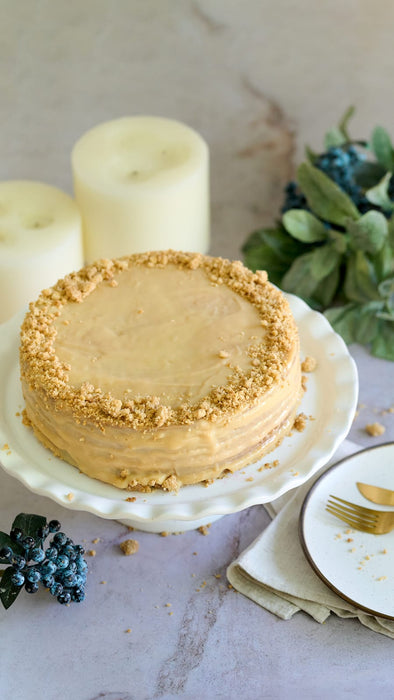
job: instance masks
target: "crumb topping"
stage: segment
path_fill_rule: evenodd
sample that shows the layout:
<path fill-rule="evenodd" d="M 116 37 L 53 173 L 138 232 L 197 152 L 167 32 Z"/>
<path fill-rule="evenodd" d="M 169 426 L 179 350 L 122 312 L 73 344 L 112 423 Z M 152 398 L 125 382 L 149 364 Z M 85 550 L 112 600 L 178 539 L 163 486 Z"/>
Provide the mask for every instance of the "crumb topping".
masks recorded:
<path fill-rule="evenodd" d="M 298 348 L 298 333 L 287 302 L 282 293 L 269 283 L 265 271 L 251 272 L 240 262 L 196 254 L 171 251 L 161 251 L 133 255 L 113 260 L 101 260 L 61 279 L 53 287 L 44 290 L 36 301 L 31 303 L 22 325 L 20 350 L 21 376 L 32 389 L 41 393 L 45 402 L 54 402 L 55 408 L 70 407 L 76 420 L 82 422 L 89 420 L 102 429 L 107 425 L 127 425 L 137 430 L 153 429 L 173 425 L 187 425 L 197 420 L 215 421 L 226 414 L 231 415 L 253 404 L 283 376 L 294 356 L 294 347 Z M 135 266 L 162 268 L 172 264 L 182 269 L 203 270 L 212 285 L 225 285 L 254 305 L 259 314 L 266 333 L 264 343 L 255 342 L 247 349 L 252 365 L 246 372 L 237 367 L 231 367 L 231 375 L 226 385 L 217 386 L 195 404 L 185 401 L 176 408 L 163 404 L 157 396 L 143 396 L 123 401 L 87 382 L 78 387 L 72 385 L 69 378 L 70 366 L 60 361 L 55 352 L 56 329 L 53 322 L 60 316 L 65 305 L 82 303 L 99 285 L 110 285 L 116 294 L 117 280 L 123 271 Z M 165 488 L 177 491 L 177 484 L 169 483 Z M 225 360 L 226 350 L 219 354 Z"/>
<path fill-rule="evenodd" d="M 307 355 L 301 365 L 301 370 L 304 372 L 308 373 L 312 372 L 316 369 L 317 363 L 316 359 L 314 357 L 308 356 Z"/>
<path fill-rule="evenodd" d="M 306 426 L 307 416 L 303 413 L 301 413 L 296 416 L 293 426 L 296 431 L 301 432 L 305 430 Z"/>

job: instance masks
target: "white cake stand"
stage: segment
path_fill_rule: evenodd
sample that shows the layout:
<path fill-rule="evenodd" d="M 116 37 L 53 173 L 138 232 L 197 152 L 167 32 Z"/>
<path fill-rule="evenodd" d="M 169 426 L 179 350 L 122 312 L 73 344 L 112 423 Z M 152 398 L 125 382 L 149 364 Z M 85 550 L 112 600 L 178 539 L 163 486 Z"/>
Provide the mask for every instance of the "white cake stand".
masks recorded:
<path fill-rule="evenodd" d="M 67 508 L 89 512 L 101 517 L 116 520 L 138 529 L 155 533 L 187 531 L 212 522 L 224 515 L 240 511 L 250 506 L 269 502 L 306 481 L 327 462 L 348 433 L 355 413 L 358 393 L 357 370 L 344 342 L 333 330 L 324 316 L 310 309 L 303 301 L 292 295 L 286 295 L 299 329 L 301 341 L 301 357 L 312 356 L 317 360 L 317 368 L 310 376 L 300 409 L 308 418 L 305 430 L 301 433 L 295 432 L 259 463 L 255 463 L 206 487 L 201 485 L 185 486 L 176 494 L 157 490 L 147 494 L 126 492 L 83 475 L 75 468 L 55 457 L 37 441 L 32 431 L 23 424 L 21 415 L 24 405 L 19 378 L 19 362 L 18 358 L 19 330 L 23 315 L 18 315 L 0 327 L 0 454 L 1 466 L 33 492 L 46 496 Z M 263 463 L 278 461 L 278 466 L 258 471 Z M 126 501 L 131 497 L 135 497 L 135 502 Z"/>

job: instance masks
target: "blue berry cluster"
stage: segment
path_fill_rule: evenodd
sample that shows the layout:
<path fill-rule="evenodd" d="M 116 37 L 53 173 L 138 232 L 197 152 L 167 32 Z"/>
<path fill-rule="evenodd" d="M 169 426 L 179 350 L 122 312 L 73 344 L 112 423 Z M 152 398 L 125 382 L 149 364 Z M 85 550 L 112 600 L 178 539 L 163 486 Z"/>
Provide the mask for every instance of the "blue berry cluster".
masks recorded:
<path fill-rule="evenodd" d="M 12 545 L 4 546 L 0 549 L 0 558 L 7 561 L 13 570 L 11 581 L 14 586 L 21 588 L 32 594 L 38 591 L 40 584 L 49 590 L 59 603 L 66 604 L 83 601 L 85 597 L 85 587 L 88 565 L 83 557 L 84 549 L 81 545 L 75 543 L 60 530 L 61 526 L 60 521 L 52 520 L 41 527 L 35 538 L 24 534 L 21 528 L 15 527 L 10 532 L 11 541 L 17 543 L 17 548 L 19 553 L 22 547 L 23 554 L 14 552 Z M 43 542 L 50 534 L 54 534 L 45 550 Z"/>
<path fill-rule="evenodd" d="M 356 171 L 365 160 L 364 153 L 351 144 L 347 144 L 342 147 L 332 147 L 315 158 L 313 163 L 315 167 L 321 170 L 343 190 L 348 194 L 361 213 L 365 213 L 373 207 L 365 196 L 362 189 L 356 180 Z M 285 199 L 281 210 L 283 214 L 290 209 L 309 209 L 307 201 L 296 182 L 293 181 L 288 183 L 285 189 Z"/>
<path fill-rule="evenodd" d="M 305 209 L 309 210 L 306 198 L 302 193 L 295 181 L 290 181 L 286 186 L 284 191 L 285 193 L 285 200 L 281 209 L 282 214 L 291 209 Z"/>

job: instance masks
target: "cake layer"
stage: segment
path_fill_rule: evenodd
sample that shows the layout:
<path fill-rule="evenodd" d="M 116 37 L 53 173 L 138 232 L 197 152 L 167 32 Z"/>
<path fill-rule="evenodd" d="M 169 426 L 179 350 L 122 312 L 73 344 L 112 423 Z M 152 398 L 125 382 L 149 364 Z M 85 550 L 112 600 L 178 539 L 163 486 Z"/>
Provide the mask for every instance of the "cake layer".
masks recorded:
<path fill-rule="evenodd" d="M 291 429 L 301 395 L 298 333 L 288 305 L 282 294 L 267 281 L 266 273 L 252 273 L 241 264 L 207 256 L 170 252 L 140 254 L 113 261 L 101 261 L 61 280 L 51 290 L 45 290 L 26 316 L 21 332 L 21 375 L 27 415 L 39 439 L 56 454 L 90 476 L 125 489 L 156 487 L 176 489 L 180 486 L 210 480 L 253 462 L 275 447 Z"/>

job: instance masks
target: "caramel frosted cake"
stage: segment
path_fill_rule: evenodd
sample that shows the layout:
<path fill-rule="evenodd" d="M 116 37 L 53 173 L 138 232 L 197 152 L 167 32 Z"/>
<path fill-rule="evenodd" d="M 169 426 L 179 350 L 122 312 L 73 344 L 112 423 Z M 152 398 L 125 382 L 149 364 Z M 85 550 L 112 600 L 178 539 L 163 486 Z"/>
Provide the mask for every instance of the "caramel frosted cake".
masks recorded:
<path fill-rule="evenodd" d="M 22 325 L 20 353 L 22 385 L 28 419 L 38 439 L 55 454 L 89 476 L 128 490 L 150 490 L 153 486 L 175 491 L 182 485 L 210 481 L 229 471 L 233 472 L 257 460 L 277 446 L 292 428 L 301 392 L 298 331 L 284 295 L 268 282 L 266 272 L 253 273 L 238 262 L 195 254 L 166 251 L 100 261 L 62 279 L 50 289 L 46 289 L 30 307 Z"/>

